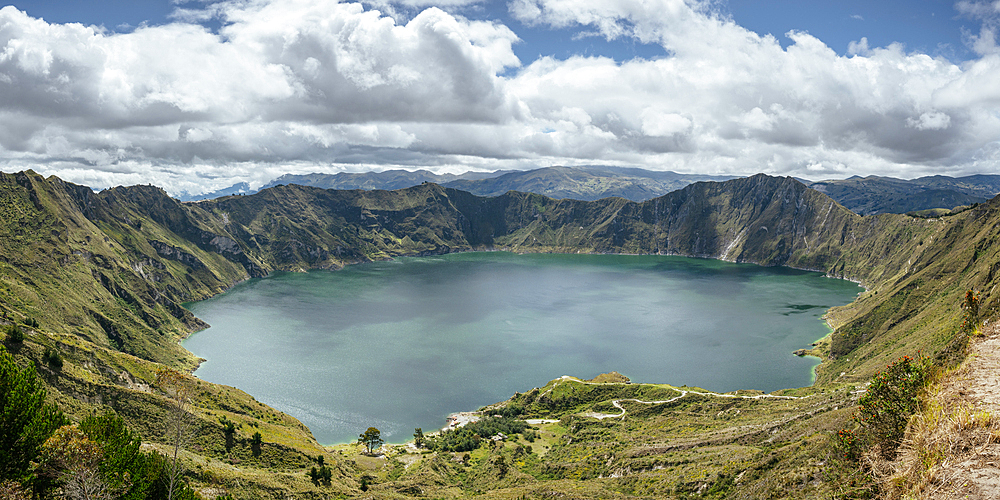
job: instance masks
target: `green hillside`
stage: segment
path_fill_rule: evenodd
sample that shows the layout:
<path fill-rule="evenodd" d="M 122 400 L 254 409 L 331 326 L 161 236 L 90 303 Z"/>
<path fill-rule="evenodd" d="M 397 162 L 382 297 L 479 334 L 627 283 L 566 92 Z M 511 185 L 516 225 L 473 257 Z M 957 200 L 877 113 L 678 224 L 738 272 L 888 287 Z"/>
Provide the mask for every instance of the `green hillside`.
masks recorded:
<path fill-rule="evenodd" d="M 399 256 L 496 249 L 524 252 L 576 252 L 684 255 L 812 269 L 863 283 L 869 289 L 853 303 L 829 313 L 836 331 L 817 347 L 825 357 L 815 386 L 783 393 L 803 399 L 719 396 L 685 388 L 614 382 L 600 385 L 561 379 L 500 404 L 508 413 L 555 420 L 505 443 L 478 447 L 465 460 L 462 452 L 393 452 L 382 460 L 360 455 L 354 446 L 323 450 L 299 421 L 260 404 L 237 389 L 192 380 L 199 432 L 187 449 L 188 480 L 196 486 L 260 497 L 358 495 L 363 481 L 377 497 L 460 497 L 479 493 L 489 498 L 548 497 L 598 498 L 647 497 L 793 497 L 827 495 L 837 489 L 826 474 L 831 432 L 848 423 L 855 389 L 893 359 L 920 351 L 946 363 L 962 356 L 959 303 L 966 288 L 982 291 L 984 311 L 996 309 L 992 288 L 1000 262 L 996 241 L 1000 215 L 1000 199 L 939 219 L 889 214 L 862 217 L 794 179 L 761 175 L 722 182 L 701 182 L 641 203 L 613 197 L 590 202 L 513 192 L 487 198 L 429 183 L 395 191 L 337 191 L 294 185 L 272 187 L 254 195 L 183 204 L 153 186 L 120 187 L 99 192 L 29 172 L 0 175 L 0 312 L 8 323 L 32 323 L 23 343 L 6 343 L 22 362 L 33 361 L 54 402 L 75 419 L 105 407 L 118 412 L 148 443 L 167 443 L 161 423 L 170 402 L 155 376 L 165 366 L 188 372 L 198 363 L 177 341 L 204 324 L 179 305 L 219 293 L 239 281 L 278 270 L 335 269 L 349 264 Z M 304 474 L 321 453 L 335 472 L 330 486 L 311 483 Z M 224 446 L 222 418 L 237 422 L 238 447 Z M 251 433 L 260 431 L 267 453 L 249 454 Z M 617 399 L 666 400 L 683 393 L 684 397 L 657 405 Z M 58 370 L 46 361 L 53 351 L 65 361 Z M 257 484 L 252 495 L 235 484 Z"/>

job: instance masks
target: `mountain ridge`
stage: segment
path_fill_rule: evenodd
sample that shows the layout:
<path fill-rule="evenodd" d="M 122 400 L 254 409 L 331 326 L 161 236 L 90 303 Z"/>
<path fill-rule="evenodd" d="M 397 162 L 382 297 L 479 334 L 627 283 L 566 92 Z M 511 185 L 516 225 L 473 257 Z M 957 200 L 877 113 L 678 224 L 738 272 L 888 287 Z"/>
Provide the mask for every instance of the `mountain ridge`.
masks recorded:
<path fill-rule="evenodd" d="M 429 183 L 396 191 L 330 190 L 294 185 L 278 186 L 250 195 L 182 203 L 154 186 L 118 187 L 99 192 L 29 171 L 0 175 L 0 306 L 5 316 L 37 319 L 43 330 L 31 332 L 22 353 L 39 360 L 46 349 L 58 349 L 67 359 L 62 372 L 45 372 L 56 401 L 79 415 L 101 405 L 111 406 L 154 439 L 162 439 L 154 424 L 165 402 L 141 387 L 152 384 L 157 365 L 190 370 L 199 362 L 177 344 L 177 339 L 205 325 L 180 306 L 221 292 L 237 282 L 279 270 L 335 269 L 353 263 L 399 256 L 500 249 L 522 252 L 652 253 L 695 256 L 811 269 L 862 282 L 870 289 L 852 304 L 829 312 L 835 332 L 819 346 L 827 357 L 816 373 L 818 392 L 864 381 L 892 359 L 920 350 L 944 359 L 956 354 L 957 298 L 967 287 L 983 291 L 983 310 L 996 308 L 990 285 L 1000 268 L 1000 250 L 989 244 L 1000 236 L 1000 197 L 949 217 L 928 219 L 889 214 L 862 217 L 795 179 L 759 175 L 722 182 L 700 182 L 642 203 L 612 197 L 590 202 L 513 192 L 489 198 Z M 202 441 L 211 449 L 217 413 L 264 426 L 266 439 L 285 442 L 284 460 L 297 464 L 320 449 L 306 429 L 292 418 L 262 407 L 238 390 L 207 384 L 197 412 L 204 423 Z M 811 449 L 823 450 L 814 428 L 805 426 L 795 436 L 810 436 Z M 355 484 L 344 471 L 345 488 Z"/>
<path fill-rule="evenodd" d="M 396 190 L 430 182 L 484 196 L 499 196 L 508 191 L 530 192 L 558 199 L 567 198 L 589 201 L 616 196 L 639 202 L 655 198 L 698 181 L 723 181 L 736 177 L 689 174 L 633 168 L 602 166 L 554 166 L 521 171 L 467 172 L 460 174 L 437 174 L 424 170 L 390 170 L 379 172 L 298 175 L 286 174 L 262 186 L 261 190 L 278 185 L 295 184 L 331 189 Z M 863 215 L 873 215 L 881 213 L 906 213 L 933 210 L 945 211 L 984 202 L 1000 193 L 1000 176 L 981 174 L 956 178 L 938 175 L 909 180 L 875 176 L 855 176 L 841 180 L 810 181 L 797 179 L 809 187 L 825 193 L 856 213 Z M 216 191 L 195 197 L 181 192 L 181 201 L 197 201 L 231 195 L 256 193 L 244 182 Z"/>

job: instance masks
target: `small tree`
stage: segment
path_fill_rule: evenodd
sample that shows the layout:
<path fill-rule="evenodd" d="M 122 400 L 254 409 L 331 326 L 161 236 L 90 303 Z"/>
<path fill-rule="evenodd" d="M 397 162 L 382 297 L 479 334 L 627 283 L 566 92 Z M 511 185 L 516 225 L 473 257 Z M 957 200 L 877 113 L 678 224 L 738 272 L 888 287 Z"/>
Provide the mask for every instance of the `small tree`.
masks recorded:
<path fill-rule="evenodd" d="M 422 431 L 422 428 L 415 428 L 414 437 L 416 448 L 420 448 L 424 447 L 425 441 L 425 437 Z"/>
<path fill-rule="evenodd" d="M 219 420 L 222 425 L 225 439 L 225 446 L 227 452 L 231 451 L 235 443 L 235 439 L 236 427 L 234 422 L 229 420 L 223 416 Z"/>
<path fill-rule="evenodd" d="M 6 341 L 13 343 L 22 343 L 25 337 L 24 333 L 20 326 L 16 324 L 11 324 L 6 327 Z"/>
<path fill-rule="evenodd" d="M 378 449 L 384 442 L 381 437 L 379 429 L 370 426 L 364 433 L 360 434 L 358 441 L 366 446 L 367 453 L 371 454 L 373 450 Z"/>
<path fill-rule="evenodd" d="M 47 348 L 46 349 L 42 356 L 44 361 L 53 369 L 58 371 L 62 369 L 64 362 L 62 357 L 58 350 Z"/>
<path fill-rule="evenodd" d="M 179 451 L 189 442 L 193 435 L 194 428 L 188 408 L 193 390 L 189 381 L 183 374 L 171 369 L 164 369 L 158 373 L 156 383 L 167 396 L 170 403 L 168 416 L 165 422 L 165 432 L 168 442 L 172 447 L 172 456 L 168 458 L 167 480 L 168 486 L 167 496 L 169 500 L 173 500 L 177 491 L 184 488 L 180 480 L 182 470 L 179 460 Z"/>
<path fill-rule="evenodd" d="M 54 484 L 61 484 L 64 495 L 68 498 L 97 499 L 114 499 L 131 485 L 126 476 L 125 481 L 113 485 L 108 482 L 100 468 L 104 455 L 101 445 L 91 439 L 75 425 L 68 425 L 60 428 L 46 441 L 42 448 L 41 458 L 37 469 L 38 475 Z"/>
<path fill-rule="evenodd" d="M 38 380 L 33 367 L 19 367 L 13 357 L 4 347 L 0 345 L 0 482 L 7 480 L 20 480 L 25 477 L 30 463 L 37 455 L 42 445 L 54 431 L 69 422 L 59 410 L 45 403 L 46 392 Z"/>
<path fill-rule="evenodd" d="M 251 450 L 254 457 L 259 456 L 261 452 L 262 438 L 261 434 L 259 432 L 255 432 L 252 436 L 251 441 Z"/>

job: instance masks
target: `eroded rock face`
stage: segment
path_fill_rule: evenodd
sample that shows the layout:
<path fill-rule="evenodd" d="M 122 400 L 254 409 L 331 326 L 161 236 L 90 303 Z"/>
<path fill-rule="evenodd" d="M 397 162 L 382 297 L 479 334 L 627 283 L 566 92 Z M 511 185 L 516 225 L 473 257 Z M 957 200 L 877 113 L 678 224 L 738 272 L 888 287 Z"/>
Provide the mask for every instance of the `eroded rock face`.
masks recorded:
<path fill-rule="evenodd" d="M 160 241 L 150 240 L 148 244 L 156 250 L 157 254 L 168 259 L 176 260 L 194 269 L 205 268 L 204 264 L 195 256 L 179 248 Z"/>

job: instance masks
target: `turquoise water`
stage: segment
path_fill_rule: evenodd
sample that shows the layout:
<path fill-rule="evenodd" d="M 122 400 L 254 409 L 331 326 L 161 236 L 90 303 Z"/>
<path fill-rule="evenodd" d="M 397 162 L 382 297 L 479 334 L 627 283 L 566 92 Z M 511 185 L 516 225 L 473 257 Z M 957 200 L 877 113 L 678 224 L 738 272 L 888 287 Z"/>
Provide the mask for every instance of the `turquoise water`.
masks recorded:
<path fill-rule="evenodd" d="M 239 387 L 265 403 L 299 418 L 323 444 L 352 441 L 368 426 L 378 427 L 388 442 L 403 442 L 417 426 L 427 430 L 443 427 L 447 413 L 477 409 L 568 374 L 586 379 L 614 369 L 637 381 L 697 386 L 716 391 L 755 389 L 766 391 L 809 385 L 817 359 L 796 357 L 791 353 L 826 335 L 829 329 L 820 318 L 829 307 L 850 303 L 862 289 L 855 284 L 804 271 L 670 256 L 573 255 L 518 255 L 497 252 L 455 254 L 357 265 L 335 272 L 280 273 L 246 282 L 212 299 L 187 305 L 191 311 L 213 326 L 190 337 L 183 346 L 206 360 L 195 374 L 204 380 Z"/>

